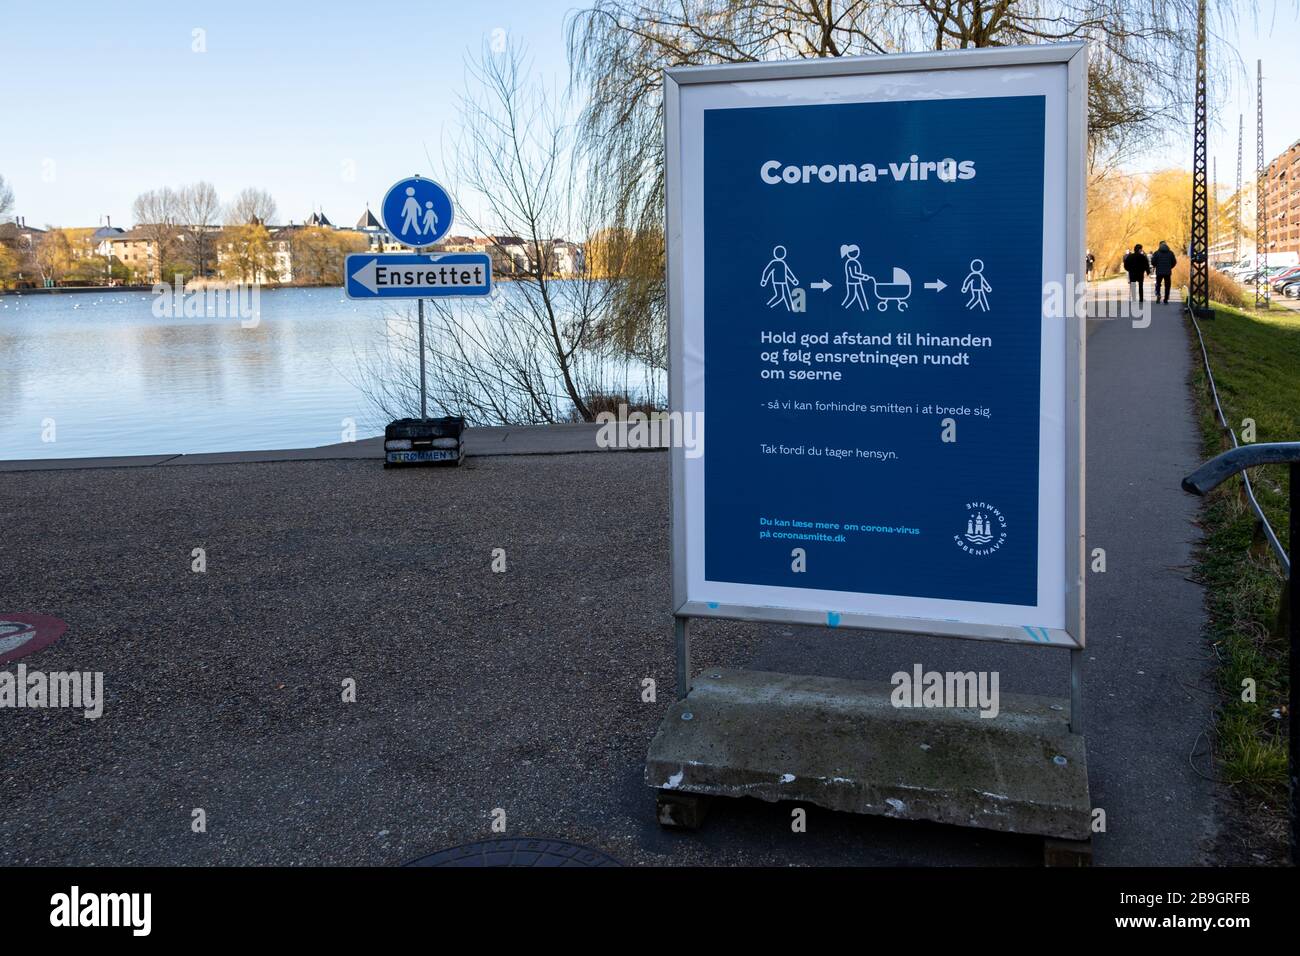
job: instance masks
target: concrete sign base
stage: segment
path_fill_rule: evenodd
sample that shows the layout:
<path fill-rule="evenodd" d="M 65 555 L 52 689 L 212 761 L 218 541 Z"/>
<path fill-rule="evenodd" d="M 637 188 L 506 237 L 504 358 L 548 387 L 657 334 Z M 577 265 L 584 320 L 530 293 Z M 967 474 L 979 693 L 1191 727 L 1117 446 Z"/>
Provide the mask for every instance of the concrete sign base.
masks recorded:
<path fill-rule="evenodd" d="M 997 717 L 982 717 L 976 708 L 896 708 L 891 702 L 892 685 L 822 677 L 715 668 L 698 675 L 687 698 L 674 703 L 649 748 L 646 783 L 660 791 L 660 819 L 667 825 L 696 826 L 701 818 L 690 795 L 755 797 L 763 800 L 804 802 L 831 809 L 1084 841 L 1090 839 L 1090 807 L 1084 738 L 1068 731 L 1068 701 L 1002 693 Z"/>

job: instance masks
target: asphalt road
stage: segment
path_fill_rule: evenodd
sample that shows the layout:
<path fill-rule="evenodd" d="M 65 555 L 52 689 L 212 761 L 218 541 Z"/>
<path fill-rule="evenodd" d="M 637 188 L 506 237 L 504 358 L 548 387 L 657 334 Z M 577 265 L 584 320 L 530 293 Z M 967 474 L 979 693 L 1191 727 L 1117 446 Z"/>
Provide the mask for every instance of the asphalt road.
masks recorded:
<path fill-rule="evenodd" d="M 104 671 L 107 702 L 99 721 L 66 711 L 0 710 L 0 864 L 394 864 L 489 835 L 493 809 L 505 810 L 509 835 L 566 838 L 641 864 L 1037 864 L 1041 845 L 1030 837 L 810 810 L 807 833 L 790 832 L 790 807 L 727 800 L 696 835 L 660 831 L 641 775 L 646 747 L 674 690 L 668 583 L 667 457 L 655 452 L 469 458 L 461 469 L 385 471 L 369 460 L 315 460 L 19 472 L 0 475 L 0 610 L 48 612 L 69 622 L 63 639 L 23 661 L 30 669 Z M 1197 864 L 1213 829 L 1211 785 L 1190 766 L 1212 705 L 1199 587 L 1188 582 L 1196 504 L 1178 489 L 1197 452 L 1187 386 L 1189 354 L 1177 307 L 1169 306 L 1144 331 L 1119 321 L 1101 323 L 1089 337 L 1088 546 L 1107 549 L 1108 571 L 1089 578 L 1085 713 L 1093 802 L 1107 811 L 1108 830 L 1095 840 L 1097 864 Z M 1006 692 L 1065 694 L 1068 656 L 1056 649 L 714 621 L 695 628 L 695 662 L 883 680 L 916 662 L 940 669 L 997 668 Z M 640 700 L 644 677 L 658 681 L 658 703 Z M 207 551 L 207 572 L 189 570 L 196 546 Z M 506 573 L 490 570 L 494 548 L 506 549 Z M 206 812 L 207 833 L 191 831 L 193 809 Z M 356 703 L 340 699 L 347 678 L 356 680 Z"/>

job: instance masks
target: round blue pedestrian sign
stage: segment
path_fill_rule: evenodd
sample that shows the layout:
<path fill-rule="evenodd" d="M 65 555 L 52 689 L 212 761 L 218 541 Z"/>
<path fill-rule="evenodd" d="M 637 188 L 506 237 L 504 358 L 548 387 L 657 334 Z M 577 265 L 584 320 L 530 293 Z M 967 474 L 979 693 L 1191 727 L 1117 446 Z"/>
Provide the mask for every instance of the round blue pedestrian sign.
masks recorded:
<path fill-rule="evenodd" d="M 399 243 L 416 248 L 430 246 L 447 234 L 453 222 L 453 204 L 447 192 L 433 180 L 415 176 L 400 181 L 392 186 L 383 200 L 381 211 L 386 229 Z"/>

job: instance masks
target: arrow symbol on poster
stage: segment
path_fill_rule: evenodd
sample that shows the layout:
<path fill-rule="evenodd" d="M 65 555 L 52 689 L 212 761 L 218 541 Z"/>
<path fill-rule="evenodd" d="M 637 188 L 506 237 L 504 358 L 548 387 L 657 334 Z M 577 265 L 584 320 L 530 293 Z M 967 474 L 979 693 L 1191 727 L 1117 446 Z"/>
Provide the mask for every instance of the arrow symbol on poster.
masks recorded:
<path fill-rule="evenodd" d="M 924 283 L 924 287 L 928 289 L 932 289 L 935 291 L 942 291 L 947 285 L 941 280 L 934 280 L 936 281 Z"/>
<path fill-rule="evenodd" d="M 817 289 L 824 292 L 831 287 L 831 283 L 824 279 L 822 281 L 816 282 L 810 284 L 812 288 Z"/>

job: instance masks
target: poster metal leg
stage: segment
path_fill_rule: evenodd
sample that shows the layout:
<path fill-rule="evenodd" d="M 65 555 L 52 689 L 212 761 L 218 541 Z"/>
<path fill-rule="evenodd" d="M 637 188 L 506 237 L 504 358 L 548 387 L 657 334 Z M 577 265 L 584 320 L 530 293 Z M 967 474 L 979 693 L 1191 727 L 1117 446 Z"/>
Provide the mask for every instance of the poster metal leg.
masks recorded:
<path fill-rule="evenodd" d="M 676 658 L 676 695 L 678 700 L 685 699 L 689 691 L 690 665 L 689 618 L 684 616 L 675 616 L 674 621 L 674 627 Z"/>
<path fill-rule="evenodd" d="M 1072 733 L 1083 734 L 1083 722 L 1081 701 L 1082 691 L 1082 649 L 1071 649 L 1070 654 L 1070 729 Z"/>

